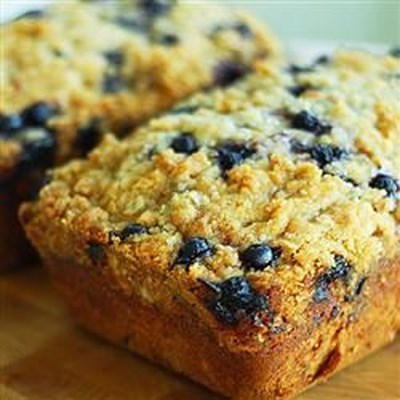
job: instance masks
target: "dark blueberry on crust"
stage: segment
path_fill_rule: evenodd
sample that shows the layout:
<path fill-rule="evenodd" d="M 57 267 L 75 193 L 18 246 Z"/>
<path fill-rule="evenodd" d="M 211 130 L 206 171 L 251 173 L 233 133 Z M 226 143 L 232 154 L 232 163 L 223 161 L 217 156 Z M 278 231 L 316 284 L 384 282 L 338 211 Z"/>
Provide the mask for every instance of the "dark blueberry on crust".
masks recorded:
<path fill-rule="evenodd" d="M 44 10 L 30 10 L 32 11 L 28 11 L 20 15 L 16 18 L 13 20 L 15 21 L 23 19 L 36 19 L 43 18 L 45 14 Z"/>
<path fill-rule="evenodd" d="M 308 73 L 313 71 L 313 67 L 311 66 L 300 66 L 296 64 L 290 64 L 288 68 L 288 72 L 294 75 L 296 75 L 302 73 Z"/>
<path fill-rule="evenodd" d="M 388 53 L 391 56 L 396 58 L 400 58 L 400 46 L 396 46 L 396 47 L 391 48 Z"/>
<path fill-rule="evenodd" d="M 315 285 L 315 290 L 313 298 L 314 302 L 320 302 L 327 299 L 330 296 L 329 285 L 337 280 L 341 280 L 347 283 L 347 279 L 351 270 L 351 265 L 343 256 L 339 255 L 335 255 L 334 260 L 334 265 L 330 268 L 324 273 L 317 278 Z"/>
<path fill-rule="evenodd" d="M 104 52 L 104 56 L 110 64 L 117 67 L 121 67 L 124 64 L 125 60 L 125 56 L 123 52 L 119 50 L 112 50 Z"/>
<path fill-rule="evenodd" d="M 389 175 L 381 173 L 379 173 L 369 182 L 369 186 L 376 189 L 385 190 L 388 196 L 391 197 L 396 197 L 397 193 L 400 189 L 400 185 L 398 181 Z"/>
<path fill-rule="evenodd" d="M 198 237 L 194 237 L 187 240 L 182 246 L 179 251 L 176 259 L 174 264 L 179 264 L 183 265 L 187 267 L 194 263 L 195 261 L 200 260 L 213 254 L 214 250 L 210 243 L 204 238 Z"/>
<path fill-rule="evenodd" d="M 267 297 L 258 293 L 253 289 L 248 280 L 243 277 L 234 277 L 219 283 L 213 283 L 208 286 L 214 290 L 214 295 L 208 306 L 211 311 L 215 316 L 219 320 L 223 323 L 232 326 L 237 324 L 242 320 L 250 317 L 255 317 L 257 313 L 264 311 L 269 311 L 269 306 Z"/>
<path fill-rule="evenodd" d="M 44 127 L 50 118 L 54 116 L 56 111 L 55 107 L 47 103 L 43 102 L 38 102 L 31 105 L 26 108 L 22 111 L 22 117 L 25 126 Z"/>
<path fill-rule="evenodd" d="M 103 78 L 102 87 L 102 89 L 103 93 L 108 94 L 114 94 L 122 91 L 126 87 L 126 83 L 124 79 L 119 75 L 121 74 L 110 73 L 106 73 Z"/>
<path fill-rule="evenodd" d="M 131 236 L 147 234 L 149 232 L 147 227 L 144 226 L 140 224 L 134 223 L 129 223 L 125 228 L 120 231 L 114 231 L 110 232 L 109 237 L 110 235 L 110 240 L 111 242 L 114 237 L 117 237 L 123 241 L 124 241 Z"/>
<path fill-rule="evenodd" d="M 329 56 L 325 55 L 321 55 L 314 61 L 314 65 L 325 65 L 329 63 L 330 61 L 330 60 Z"/>
<path fill-rule="evenodd" d="M 85 125 L 79 128 L 77 134 L 76 142 L 76 146 L 80 154 L 84 156 L 90 152 L 99 142 L 101 138 L 102 134 L 102 130 L 101 121 L 99 118 L 94 118 Z"/>
<path fill-rule="evenodd" d="M 330 132 L 332 128 L 332 126 L 321 121 L 314 115 L 308 111 L 304 110 L 293 116 L 292 123 L 292 127 L 296 129 L 303 130 L 307 131 L 314 134 L 314 135 L 319 136 L 326 134 Z"/>
<path fill-rule="evenodd" d="M 255 150 L 246 144 L 240 144 L 232 142 L 227 142 L 217 147 L 217 158 L 218 164 L 220 168 L 224 173 L 229 170 L 238 165 L 243 164 L 244 160 L 252 156 L 255 152 Z"/>
<path fill-rule="evenodd" d="M 170 111 L 171 114 L 192 114 L 196 112 L 199 108 L 199 106 L 196 106 L 184 105 Z"/>
<path fill-rule="evenodd" d="M 227 60 L 221 62 L 215 67 L 214 72 L 214 84 L 223 87 L 228 86 L 241 78 L 248 72 L 248 68 L 242 64 L 232 61 Z"/>
<path fill-rule="evenodd" d="M 336 305 L 334 305 L 331 311 L 330 316 L 331 319 L 336 319 L 340 313 L 340 308 Z"/>
<path fill-rule="evenodd" d="M 52 165 L 55 151 L 56 142 L 52 131 L 40 128 L 28 128 L 18 133 L 18 139 L 21 143 L 23 148 L 23 153 L 19 168 L 24 171 L 33 167 L 48 167 Z"/>
<path fill-rule="evenodd" d="M 0 137 L 3 136 L 10 136 L 15 132 L 23 128 L 23 120 L 19 114 L 10 114 L 8 115 L 0 115 Z"/>
<path fill-rule="evenodd" d="M 139 0 L 139 4 L 142 9 L 148 16 L 153 17 L 164 15 L 170 11 L 175 1 L 171 0 Z"/>
<path fill-rule="evenodd" d="M 253 32 L 250 27 L 246 23 L 242 22 L 239 22 L 234 25 L 234 29 L 243 37 L 245 38 L 249 38 L 253 36 Z"/>
<path fill-rule="evenodd" d="M 296 97 L 300 97 L 302 94 L 311 89 L 313 89 L 308 85 L 296 85 L 298 86 L 289 87 L 288 90 L 292 95 Z"/>
<path fill-rule="evenodd" d="M 275 267 L 280 257 L 281 253 L 280 249 L 273 248 L 265 244 L 255 244 L 248 247 L 243 251 L 239 255 L 240 260 L 246 269 L 252 269 L 258 271 L 264 270 L 266 268 L 271 267 Z"/>
<path fill-rule="evenodd" d="M 171 144 L 172 149 L 177 153 L 189 154 L 189 155 L 194 153 L 199 149 L 199 145 L 195 137 L 189 133 L 185 133 L 173 139 L 173 140 Z"/>
<path fill-rule="evenodd" d="M 365 284 L 367 280 L 367 277 L 361 277 L 357 282 L 354 289 L 354 294 L 355 296 L 359 296 L 361 294 Z"/>
<path fill-rule="evenodd" d="M 180 43 L 180 39 L 177 35 L 170 33 L 166 33 L 157 38 L 156 42 L 162 45 L 167 46 L 174 46 Z"/>
<path fill-rule="evenodd" d="M 99 243 L 94 242 L 90 242 L 88 245 L 87 250 L 89 256 L 93 263 L 98 264 L 100 264 L 103 260 L 105 254 L 103 245 Z"/>
<path fill-rule="evenodd" d="M 318 144 L 309 148 L 307 151 L 313 160 L 315 160 L 321 168 L 333 162 L 342 160 L 348 155 L 347 151 L 339 147 L 331 145 L 325 144 Z"/>
<path fill-rule="evenodd" d="M 138 32 L 143 32 L 143 34 L 146 30 L 146 25 L 142 22 L 138 21 L 137 17 L 136 16 L 124 15 L 120 15 L 114 20 L 116 24 L 125 29 L 126 29 Z"/>

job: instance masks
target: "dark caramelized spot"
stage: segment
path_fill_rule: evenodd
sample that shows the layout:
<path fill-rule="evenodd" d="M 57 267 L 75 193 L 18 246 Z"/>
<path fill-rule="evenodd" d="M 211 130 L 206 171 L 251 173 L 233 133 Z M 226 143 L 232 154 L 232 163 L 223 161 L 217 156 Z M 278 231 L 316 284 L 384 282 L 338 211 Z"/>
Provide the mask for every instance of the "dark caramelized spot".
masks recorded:
<path fill-rule="evenodd" d="M 54 116 L 56 111 L 55 107 L 51 105 L 44 102 L 38 102 L 29 106 L 23 110 L 21 115 L 25 126 L 44 127 L 47 123 L 50 118 Z"/>
<path fill-rule="evenodd" d="M 244 65 L 240 63 L 232 61 L 227 60 L 221 62 L 215 67 L 214 72 L 214 85 L 225 87 L 230 85 L 246 75 L 248 68 Z"/>
<path fill-rule="evenodd" d="M 183 265 L 187 267 L 194 263 L 194 262 L 210 256 L 214 253 L 214 250 L 210 243 L 204 238 L 198 237 L 194 237 L 187 240 L 180 249 L 174 264 L 179 264 Z"/>
<path fill-rule="evenodd" d="M 241 164 L 248 158 L 252 156 L 256 151 L 247 144 L 243 144 L 231 142 L 227 142 L 217 147 L 217 158 L 218 164 L 223 173 L 227 172 L 234 167 Z"/>
<path fill-rule="evenodd" d="M 292 127 L 296 129 L 303 130 L 307 131 L 314 134 L 314 135 L 319 136 L 326 134 L 330 132 L 332 128 L 332 126 L 323 122 L 317 117 L 308 111 L 304 110 L 293 116 L 292 123 Z"/>
<path fill-rule="evenodd" d="M 171 144 L 172 149 L 177 153 L 181 153 L 190 155 L 191 154 L 195 153 L 199 149 L 199 145 L 196 139 L 192 134 L 188 133 L 185 133 L 173 139 L 172 143 Z"/>
<path fill-rule="evenodd" d="M 400 189 L 400 185 L 398 181 L 394 178 L 389 175 L 381 173 L 379 173 L 369 182 L 369 186 L 372 188 L 383 190 L 387 193 L 387 196 L 392 197 L 396 197 L 397 193 Z"/>
<path fill-rule="evenodd" d="M 248 247 L 243 251 L 239 255 L 240 260 L 243 264 L 246 269 L 252 269 L 258 271 L 264 270 L 265 268 L 272 267 L 276 266 L 281 254 L 281 250 L 279 249 L 273 248 L 265 244 L 255 244 Z"/>
<path fill-rule="evenodd" d="M 313 298 L 315 302 L 320 302 L 329 298 L 330 294 L 329 285 L 338 280 L 346 282 L 349 274 L 351 270 L 351 265 L 343 256 L 339 255 L 335 255 L 334 260 L 334 265 L 324 273 L 317 278 L 315 285 L 315 290 Z"/>
<path fill-rule="evenodd" d="M 213 297 L 209 303 L 208 307 L 218 320 L 227 325 L 236 325 L 243 319 L 255 317 L 258 313 L 269 310 L 268 300 L 266 296 L 258 293 L 253 289 L 248 280 L 243 277 L 234 277 L 219 283 L 215 283 L 208 285 L 214 292 Z"/>
<path fill-rule="evenodd" d="M 76 145 L 81 155 L 84 156 L 88 154 L 99 142 L 101 138 L 102 134 L 102 124 L 100 118 L 94 118 L 85 125 L 78 129 L 76 141 Z"/>

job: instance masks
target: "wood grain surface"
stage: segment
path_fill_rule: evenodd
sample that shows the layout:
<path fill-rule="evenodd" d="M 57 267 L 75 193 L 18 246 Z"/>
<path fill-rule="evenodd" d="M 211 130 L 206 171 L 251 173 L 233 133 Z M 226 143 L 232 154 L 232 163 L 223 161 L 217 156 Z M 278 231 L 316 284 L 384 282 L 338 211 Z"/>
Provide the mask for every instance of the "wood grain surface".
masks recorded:
<path fill-rule="evenodd" d="M 183 378 L 173 374 L 125 351 L 112 346 L 100 339 L 78 328 L 69 315 L 61 300 L 51 287 L 45 274 L 40 268 L 32 268 L 0 276 L 0 400 L 39 400 L 47 399 L 56 400 L 119 399 L 150 400 L 218 400 L 217 396 Z M 355 365 L 340 373 L 325 384 L 314 388 L 299 396 L 296 400 L 400 400 L 400 337 L 393 344 Z"/>

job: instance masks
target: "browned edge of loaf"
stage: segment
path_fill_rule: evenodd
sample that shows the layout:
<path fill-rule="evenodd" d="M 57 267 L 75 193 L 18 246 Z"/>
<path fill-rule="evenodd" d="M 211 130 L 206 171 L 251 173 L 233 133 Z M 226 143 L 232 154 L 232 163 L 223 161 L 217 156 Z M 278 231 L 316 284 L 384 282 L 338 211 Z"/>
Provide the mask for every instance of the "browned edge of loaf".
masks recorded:
<path fill-rule="evenodd" d="M 13 190 L 6 190 L 0 193 L 0 271 L 6 271 L 31 260 L 35 259 L 34 252 L 27 240 L 23 232 L 21 225 L 18 220 L 18 208 L 20 204 L 20 200 Z"/>
<path fill-rule="evenodd" d="M 115 343 L 126 346 L 136 353 L 185 375 L 215 391 L 235 399 L 246 400 L 286 399 L 329 377 L 334 373 L 393 340 L 400 327 L 400 317 L 397 312 L 400 295 L 400 256 L 393 261 L 386 260 L 366 282 L 364 293 L 368 293 L 351 322 L 341 323 L 331 330 L 329 320 L 317 327 L 308 325 L 289 334 L 272 338 L 266 347 L 255 352 L 231 351 L 218 341 L 218 332 L 213 332 L 191 312 L 190 307 L 174 296 L 168 304 L 150 304 L 137 294 L 127 295 L 115 284 L 104 266 L 94 265 L 79 265 L 73 260 L 57 258 L 54 254 L 47 258 L 47 266 L 54 282 L 66 299 L 80 324 Z M 167 290 L 160 286 L 160 291 Z"/>

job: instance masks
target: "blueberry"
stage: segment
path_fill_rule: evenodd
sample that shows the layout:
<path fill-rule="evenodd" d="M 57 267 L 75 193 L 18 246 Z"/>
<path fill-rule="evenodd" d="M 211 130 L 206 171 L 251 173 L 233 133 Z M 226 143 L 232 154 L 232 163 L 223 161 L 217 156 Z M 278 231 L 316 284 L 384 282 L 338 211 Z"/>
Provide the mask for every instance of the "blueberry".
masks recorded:
<path fill-rule="evenodd" d="M 397 192 L 400 190 L 400 185 L 398 181 L 394 178 L 386 174 L 380 173 L 379 173 L 369 182 L 369 186 L 372 188 L 380 189 L 381 190 L 385 190 L 388 196 L 391 197 L 396 197 Z"/>
<path fill-rule="evenodd" d="M 228 86 L 241 78 L 248 72 L 248 68 L 242 64 L 232 61 L 222 61 L 215 67 L 214 74 L 214 85 L 222 86 L 223 87 Z"/>
<path fill-rule="evenodd" d="M 249 38 L 253 36 L 253 32 L 249 26 L 245 23 L 241 22 L 239 22 L 234 25 L 234 29 L 243 37 L 245 38 Z"/>
<path fill-rule="evenodd" d="M 321 121 L 317 117 L 311 113 L 305 110 L 293 115 L 292 123 L 292 127 L 296 129 L 304 130 L 312 133 L 317 136 L 321 136 L 330 132 L 332 128 L 332 126 Z"/>
<path fill-rule="evenodd" d="M 20 15 L 16 18 L 13 20 L 15 21 L 23 19 L 39 19 L 44 17 L 45 13 L 43 10 L 30 10 L 32 11 L 28 11 Z"/>
<path fill-rule="evenodd" d="M 50 118 L 54 116 L 56 111 L 53 105 L 43 102 L 37 102 L 25 108 L 22 112 L 22 116 L 25 126 L 44 127 Z"/>
<path fill-rule="evenodd" d="M 102 89 L 103 93 L 108 94 L 113 94 L 117 93 L 121 91 L 126 87 L 126 83 L 124 79 L 118 74 L 116 74 L 106 73 L 104 77 L 103 76 Z"/>
<path fill-rule="evenodd" d="M 355 296 L 359 296 L 361 294 L 365 284 L 367 280 L 367 278 L 365 277 L 361 277 L 357 282 L 354 289 L 354 294 Z"/>
<path fill-rule="evenodd" d="M 7 136 L 23 128 L 23 121 L 20 115 L 16 114 L 10 114 L 8 115 L 0 115 L 0 136 L 3 135 Z"/>
<path fill-rule="evenodd" d="M 351 265 L 343 256 L 339 255 L 335 255 L 334 260 L 334 265 L 330 268 L 324 273 L 317 278 L 315 285 L 315 290 L 313 298 L 315 302 L 320 302 L 327 299 L 330 295 L 329 286 L 331 284 L 337 280 L 341 280 L 347 282 L 347 279 L 351 270 Z"/>
<path fill-rule="evenodd" d="M 76 146 L 79 150 L 80 154 L 83 156 L 87 155 L 99 142 L 101 138 L 102 134 L 102 130 L 101 121 L 99 118 L 94 118 L 85 125 L 79 128 L 77 132 Z"/>
<path fill-rule="evenodd" d="M 149 232 L 147 227 L 144 226 L 140 224 L 134 223 L 130 223 L 121 231 L 114 231 L 110 232 L 110 240 L 111 242 L 114 237 L 117 237 L 124 241 L 131 236 L 147 234 Z"/>
<path fill-rule="evenodd" d="M 244 160 L 252 156 L 255 152 L 255 150 L 245 144 L 239 144 L 232 142 L 226 142 L 217 148 L 217 159 L 219 166 L 224 173 L 237 165 L 243 164 Z"/>
<path fill-rule="evenodd" d="M 125 55 L 122 51 L 118 50 L 112 50 L 104 52 L 104 56 L 110 64 L 116 66 L 116 67 L 120 67 L 124 64 L 125 60 Z"/>
<path fill-rule="evenodd" d="M 392 57 L 399 58 L 400 58 L 400 46 L 398 47 L 394 47 L 390 49 L 388 54 L 392 56 Z"/>
<path fill-rule="evenodd" d="M 259 271 L 263 270 L 268 267 L 275 267 L 279 258 L 281 254 L 281 249 L 275 249 L 265 244 L 255 244 L 248 247 L 242 252 L 241 252 L 239 257 L 241 261 L 246 269 L 253 269 Z"/>
<path fill-rule="evenodd" d="M 199 108 L 199 106 L 182 105 L 177 108 L 170 111 L 170 113 L 175 114 L 192 114 L 196 112 Z"/>
<path fill-rule="evenodd" d="M 253 317 L 258 313 L 264 311 L 269 311 L 269 306 L 267 297 L 258 293 L 253 289 L 248 280 L 243 277 L 234 277 L 219 283 L 214 283 L 209 287 L 212 287 L 214 291 L 214 298 L 209 302 L 208 306 L 212 313 L 223 323 L 230 325 L 236 325 L 242 320 L 249 317 Z"/>
<path fill-rule="evenodd" d="M 177 153 L 190 154 L 188 155 L 195 153 L 199 148 L 199 146 L 197 141 L 195 137 L 189 133 L 184 133 L 174 139 L 171 144 L 172 149 Z"/>
<path fill-rule="evenodd" d="M 104 247 L 102 244 L 94 242 L 90 242 L 88 245 L 87 251 L 89 256 L 93 263 L 98 264 L 99 264 L 103 261 L 105 254 Z"/>
<path fill-rule="evenodd" d="M 31 128 L 27 128 L 19 133 L 18 138 L 22 145 L 23 149 L 23 155 L 20 164 L 20 169 L 25 170 L 29 169 L 32 167 L 48 167 L 52 165 L 55 151 L 56 143 L 53 132 L 45 129 Z"/>
<path fill-rule="evenodd" d="M 321 55 L 314 61 L 314 65 L 325 65 L 329 63 L 330 61 L 330 60 L 329 56 L 325 55 Z"/>
<path fill-rule="evenodd" d="M 288 68 L 288 72 L 294 75 L 296 75 L 302 73 L 308 73 L 313 71 L 315 69 L 311 66 L 300 66 L 295 64 L 291 64 Z"/>
<path fill-rule="evenodd" d="M 308 85 L 296 85 L 298 86 L 289 87 L 288 90 L 292 95 L 296 97 L 300 97 L 302 94 L 311 89 L 312 88 Z"/>
<path fill-rule="evenodd" d="M 139 3 L 140 6 L 148 16 L 153 17 L 164 15 L 170 11 L 175 1 L 171 0 L 140 0 Z"/>
<path fill-rule="evenodd" d="M 311 157 L 311 158 L 315 160 L 321 168 L 322 168 L 331 163 L 337 161 L 344 159 L 348 155 L 347 151 L 339 147 L 331 145 L 325 144 L 318 144 L 309 148 L 307 151 Z"/>
<path fill-rule="evenodd" d="M 180 38 L 176 35 L 171 33 L 167 33 L 162 35 L 157 39 L 157 43 L 167 46 L 174 46 L 180 43 Z"/>
<path fill-rule="evenodd" d="M 178 253 L 177 259 L 175 260 L 175 264 L 181 264 L 187 267 L 192 264 L 196 261 L 212 255 L 214 251 L 213 247 L 210 244 L 206 239 L 198 237 L 194 237 L 187 240 L 180 249 Z"/>
<path fill-rule="evenodd" d="M 126 15 L 120 15 L 115 19 L 115 23 L 121 27 L 132 31 L 145 33 L 147 29 L 146 24 L 138 20 L 136 16 Z"/>

